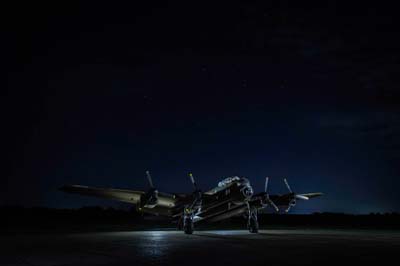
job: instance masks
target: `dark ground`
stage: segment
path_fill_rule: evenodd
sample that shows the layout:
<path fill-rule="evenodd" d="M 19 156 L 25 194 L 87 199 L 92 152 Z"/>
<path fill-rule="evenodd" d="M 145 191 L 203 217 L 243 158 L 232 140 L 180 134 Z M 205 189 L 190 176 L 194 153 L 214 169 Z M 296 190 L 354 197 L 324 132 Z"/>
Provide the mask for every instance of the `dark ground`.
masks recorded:
<path fill-rule="evenodd" d="M 345 263 L 372 264 L 397 261 L 397 254 L 400 247 L 400 233 L 387 231 L 327 230 L 263 230 L 258 234 L 250 234 L 246 231 L 235 230 L 198 231 L 193 235 L 187 235 L 177 231 L 149 231 L 86 233 L 68 234 L 30 235 L 5 236 L 0 243 L 1 252 L 0 259 L 0 265 L 153 265 L 181 265 L 185 263 L 192 265 L 334 265 Z"/>
<path fill-rule="evenodd" d="M 375 264 L 396 261 L 400 245 L 399 214 L 350 215 L 333 213 L 321 213 L 310 215 L 280 215 L 264 214 L 259 216 L 261 228 L 268 230 L 261 230 L 259 234 L 251 234 L 244 230 L 238 230 L 245 228 L 245 220 L 241 217 L 210 225 L 198 224 L 194 235 L 187 235 L 175 230 L 171 223 L 153 216 L 141 216 L 133 210 L 104 209 L 99 207 L 90 207 L 79 209 L 57 209 L 8 207 L 0 209 L 5 219 L 1 219 L 0 242 L 0 265 L 172 265 L 179 265 L 186 263 L 193 265 L 310 265 L 367 264 Z"/>

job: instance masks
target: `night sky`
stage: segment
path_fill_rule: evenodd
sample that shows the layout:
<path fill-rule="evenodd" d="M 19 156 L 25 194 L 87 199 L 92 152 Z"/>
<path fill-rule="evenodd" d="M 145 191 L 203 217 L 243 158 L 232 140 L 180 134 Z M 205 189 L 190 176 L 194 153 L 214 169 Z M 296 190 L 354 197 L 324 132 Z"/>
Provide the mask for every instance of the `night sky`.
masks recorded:
<path fill-rule="evenodd" d="M 95 1 L 83 3 L 68 1 L 64 4 L 21 3 L 1 7 L 1 65 L 5 80 L 1 108 L 2 179 L 0 189 L 0 205 L 42 206 L 64 208 L 94 205 L 122 207 L 120 203 L 63 194 L 56 189 L 65 184 L 76 184 L 133 189 L 147 189 L 145 171 L 150 170 L 158 190 L 168 192 L 191 192 L 192 188 L 187 173 L 192 172 L 203 191 L 212 188 L 221 178 L 236 175 L 249 177 L 256 192 L 263 190 L 265 176 L 270 176 L 270 192 L 286 193 L 282 178 L 286 176 L 295 192 L 324 191 L 324 197 L 296 206 L 295 213 L 306 213 L 320 211 L 358 213 L 400 211 L 400 137 L 400 47 L 398 9 L 382 4 L 319 2 L 306 4 L 300 1 L 254 4 L 235 2 L 208 5 L 202 2 L 155 6 L 137 5 L 125 6 Z"/>

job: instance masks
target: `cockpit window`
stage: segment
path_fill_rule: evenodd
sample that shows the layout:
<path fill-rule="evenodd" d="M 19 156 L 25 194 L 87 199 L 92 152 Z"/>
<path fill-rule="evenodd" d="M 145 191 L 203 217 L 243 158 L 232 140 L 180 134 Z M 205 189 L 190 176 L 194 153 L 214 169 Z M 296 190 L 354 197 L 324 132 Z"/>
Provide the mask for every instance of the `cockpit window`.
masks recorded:
<path fill-rule="evenodd" d="M 232 182 L 239 181 L 242 179 L 236 176 L 233 177 L 229 177 L 224 179 L 218 183 L 218 187 L 223 187 L 228 185 L 232 183 Z"/>

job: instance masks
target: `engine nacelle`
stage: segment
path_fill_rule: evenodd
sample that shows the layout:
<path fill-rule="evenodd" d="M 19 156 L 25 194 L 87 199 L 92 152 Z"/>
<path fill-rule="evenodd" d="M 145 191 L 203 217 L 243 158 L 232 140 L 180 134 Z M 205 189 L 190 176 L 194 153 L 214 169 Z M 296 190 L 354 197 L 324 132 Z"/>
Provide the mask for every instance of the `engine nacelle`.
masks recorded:
<path fill-rule="evenodd" d="M 290 207 L 294 207 L 296 204 L 296 199 L 292 199 L 289 204 Z"/>
<path fill-rule="evenodd" d="M 140 206 L 139 210 L 144 207 L 147 208 L 154 208 L 158 203 L 158 190 L 154 189 L 150 189 L 150 190 L 145 193 L 146 194 L 141 195 L 140 200 Z"/>

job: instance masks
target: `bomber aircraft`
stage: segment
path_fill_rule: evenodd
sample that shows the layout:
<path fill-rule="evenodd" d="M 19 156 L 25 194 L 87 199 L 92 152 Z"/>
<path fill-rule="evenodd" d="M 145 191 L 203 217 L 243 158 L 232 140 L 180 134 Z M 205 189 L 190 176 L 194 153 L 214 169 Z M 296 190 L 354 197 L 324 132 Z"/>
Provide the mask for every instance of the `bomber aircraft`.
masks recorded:
<path fill-rule="evenodd" d="M 269 207 L 278 213 L 282 207 L 286 213 L 296 205 L 297 200 L 307 200 L 324 194 L 318 192 L 314 193 L 294 194 L 285 177 L 284 181 L 289 193 L 281 195 L 270 195 L 268 192 L 268 177 L 266 177 L 264 192 L 255 194 L 248 178 L 235 176 L 226 178 L 219 182 L 217 187 L 203 193 L 198 187 L 192 174 L 188 174 L 193 186 L 193 192 L 186 194 L 163 193 L 158 191 L 154 185 L 149 171 L 145 171 L 150 186 L 147 191 L 138 191 L 123 189 L 101 188 L 91 187 L 76 185 L 69 185 L 61 187 L 60 190 L 69 193 L 73 193 L 104 198 L 135 204 L 138 211 L 140 212 L 169 217 L 178 224 L 178 229 L 183 230 L 187 234 L 192 234 L 194 230 L 194 223 L 201 221 L 215 222 L 235 216 L 242 215 L 247 219 L 247 226 L 250 233 L 257 233 L 259 228 L 258 219 L 258 212 Z"/>

